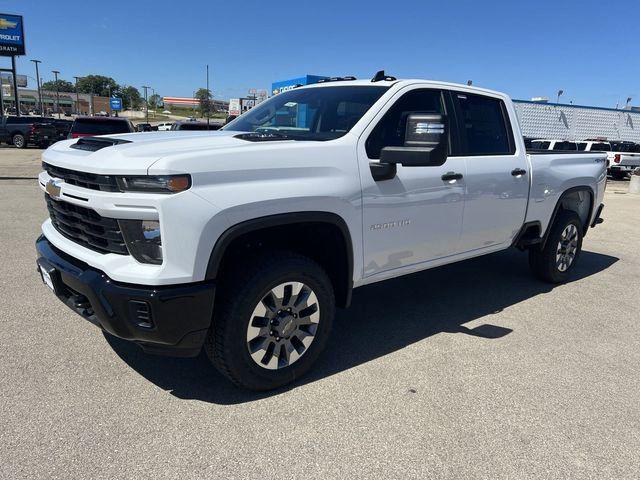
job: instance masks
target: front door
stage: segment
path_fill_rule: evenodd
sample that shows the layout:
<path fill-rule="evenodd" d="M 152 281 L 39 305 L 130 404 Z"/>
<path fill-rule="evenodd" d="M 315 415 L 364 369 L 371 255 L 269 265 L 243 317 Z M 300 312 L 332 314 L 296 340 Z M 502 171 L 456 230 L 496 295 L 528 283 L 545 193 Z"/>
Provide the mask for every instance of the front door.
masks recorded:
<path fill-rule="evenodd" d="M 364 277 L 379 274 L 392 277 L 395 269 L 411 270 L 411 266 L 455 254 L 458 250 L 461 230 L 465 189 L 464 181 L 465 158 L 450 157 L 442 166 L 405 167 L 398 164 L 396 174 L 392 179 L 375 181 L 369 168 L 370 162 L 378 161 L 382 147 L 403 145 L 407 115 L 414 113 L 437 113 L 450 116 L 452 107 L 448 99 L 439 90 L 410 87 L 400 91 L 376 117 L 360 138 L 358 149 L 363 197 Z M 462 179 L 447 179 L 450 173 L 463 174 Z"/>

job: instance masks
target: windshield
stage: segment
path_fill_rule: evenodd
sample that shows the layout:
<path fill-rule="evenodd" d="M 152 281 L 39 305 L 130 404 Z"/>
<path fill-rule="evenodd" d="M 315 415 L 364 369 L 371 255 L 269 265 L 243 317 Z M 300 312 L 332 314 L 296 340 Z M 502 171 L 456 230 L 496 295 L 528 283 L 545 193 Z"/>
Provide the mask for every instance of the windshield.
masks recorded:
<path fill-rule="evenodd" d="M 275 139 L 312 140 L 330 140 L 341 137 L 353 127 L 373 104 L 387 91 L 389 87 L 375 86 L 334 86 L 299 90 L 294 89 L 279 94 L 253 108 L 225 126 L 224 130 L 244 132 L 255 132 Z"/>

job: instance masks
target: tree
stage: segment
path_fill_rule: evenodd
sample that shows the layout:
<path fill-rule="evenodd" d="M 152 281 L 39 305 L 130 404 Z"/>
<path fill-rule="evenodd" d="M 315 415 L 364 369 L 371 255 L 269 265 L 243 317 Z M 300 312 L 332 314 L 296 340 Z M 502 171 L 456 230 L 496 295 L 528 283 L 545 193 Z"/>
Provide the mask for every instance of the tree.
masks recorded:
<path fill-rule="evenodd" d="M 89 75 L 79 79 L 77 83 L 79 93 L 93 94 L 100 96 L 109 96 L 110 92 L 113 97 L 120 92 L 120 88 L 116 81 L 113 78 L 100 75 Z"/>
<path fill-rule="evenodd" d="M 122 98 L 123 102 L 123 107 L 126 109 L 137 109 L 141 107 L 142 103 L 142 98 L 138 89 L 132 86 L 124 86 L 120 88 L 119 93 Z"/>
<path fill-rule="evenodd" d="M 200 113 L 202 117 L 209 117 L 214 111 L 214 105 L 211 91 L 205 88 L 201 88 L 196 91 L 195 96 L 199 103 Z"/>
<path fill-rule="evenodd" d="M 57 84 L 57 90 L 60 92 L 75 92 L 75 86 L 70 82 L 62 79 L 58 79 Z M 56 80 L 52 81 L 47 81 L 41 85 L 42 90 L 54 92 L 56 91 Z"/>
<path fill-rule="evenodd" d="M 160 103 L 162 99 L 161 95 L 156 94 L 154 94 L 148 97 L 148 104 L 150 108 L 155 109 L 157 108 Z"/>

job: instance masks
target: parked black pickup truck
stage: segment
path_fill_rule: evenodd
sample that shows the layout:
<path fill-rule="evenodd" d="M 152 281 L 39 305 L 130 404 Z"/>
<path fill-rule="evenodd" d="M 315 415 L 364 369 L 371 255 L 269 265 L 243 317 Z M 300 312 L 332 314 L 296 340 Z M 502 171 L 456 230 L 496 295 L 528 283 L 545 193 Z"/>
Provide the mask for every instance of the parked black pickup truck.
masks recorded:
<path fill-rule="evenodd" d="M 33 144 L 44 148 L 58 139 L 58 133 L 55 127 L 52 123 L 43 123 L 37 118 L 25 116 L 25 117 L 10 116 L 2 119 L 0 126 L 0 141 L 12 144 L 18 148 L 25 148 L 29 145 Z"/>

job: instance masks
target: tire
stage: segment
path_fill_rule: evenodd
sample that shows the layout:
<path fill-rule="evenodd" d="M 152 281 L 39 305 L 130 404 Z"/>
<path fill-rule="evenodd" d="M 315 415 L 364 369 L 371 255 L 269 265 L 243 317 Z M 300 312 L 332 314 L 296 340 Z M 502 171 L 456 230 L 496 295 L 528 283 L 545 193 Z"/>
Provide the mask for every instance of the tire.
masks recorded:
<path fill-rule="evenodd" d="M 620 171 L 612 171 L 611 173 L 611 177 L 615 180 L 621 180 L 625 179 L 627 175 L 626 172 Z"/>
<path fill-rule="evenodd" d="M 242 265 L 234 266 L 234 273 L 224 280 L 218 289 L 213 322 L 205 343 L 205 351 L 215 367 L 236 385 L 250 390 L 263 391 L 278 388 L 299 378 L 310 368 L 324 348 L 330 334 L 335 311 L 335 299 L 332 284 L 325 271 L 314 261 L 304 256 L 289 252 L 270 252 Z"/>
<path fill-rule="evenodd" d="M 23 149 L 27 147 L 27 141 L 24 135 L 19 133 L 13 135 L 12 140 L 13 145 L 17 148 Z"/>
<path fill-rule="evenodd" d="M 529 252 L 529 262 L 531 270 L 537 278 L 546 282 L 555 284 L 564 282 L 568 279 L 576 265 L 581 251 L 583 236 L 583 226 L 577 214 L 573 212 L 561 210 L 558 214 L 552 226 L 544 248 L 532 248 Z"/>

